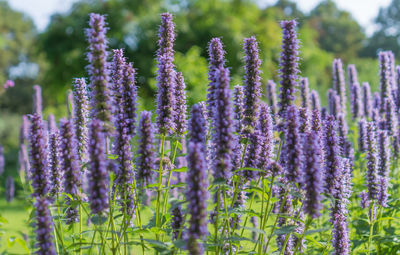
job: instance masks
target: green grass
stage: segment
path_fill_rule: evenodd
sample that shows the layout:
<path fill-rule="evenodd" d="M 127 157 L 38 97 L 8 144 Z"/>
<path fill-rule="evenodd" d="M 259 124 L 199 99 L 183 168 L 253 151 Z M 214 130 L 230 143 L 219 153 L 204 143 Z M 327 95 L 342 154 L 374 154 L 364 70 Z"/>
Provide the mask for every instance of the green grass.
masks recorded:
<path fill-rule="evenodd" d="M 29 235 L 29 231 L 30 231 L 28 223 L 29 214 L 26 207 L 27 205 L 25 201 L 21 200 L 15 200 L 11 203 L 7 203 L 4 199 L 0 199 L 0 214 L 7 222 L 1 227 L 4 233 L 1 237 L 0 242 L 0 253 L 7 251 L 7 254 L 26 254 L 26 251 L 20 243 L 16 239 L 14 242 L 10 241 L 16 237 L 23 241 L 23 234 Z"/>

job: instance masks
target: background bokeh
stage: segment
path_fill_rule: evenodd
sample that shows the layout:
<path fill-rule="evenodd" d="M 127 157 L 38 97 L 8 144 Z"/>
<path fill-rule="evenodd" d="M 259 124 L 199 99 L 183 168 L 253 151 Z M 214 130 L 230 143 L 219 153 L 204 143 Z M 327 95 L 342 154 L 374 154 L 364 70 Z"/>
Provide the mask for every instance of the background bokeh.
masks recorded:
<path fill-rule="evenodd" d="M 7 89 L 0 87 L 0 143 L 5 147 L 6 161 L 6 171 L 0 178 L 0 194 L 3 194 L 3 188 L 7 176 L 17 176 L 17 151 L 19 128 L 21 121 L 21 115 L 31 113 L 31 94 L 33 84 L 40 84 L 43 88 L 45 115 L 52 112 L 59 116 L 65 115 L 65 98 L 73 78 L 86 76 L 85 66 L 87 65 L 85 54 L 87 48 L 84 33 L 88 20 L 88 14 L 92 12 L 107 14 L 107 19 L 110 29 L 108 33 L 111 48 L 123 48 L 130 61 L 133 61 L 138 74 L 138 82 L 141 108 L 154 109 L 155 81 L 155 57 L 157 32 L 160 20 L 159 14 L 168 11 L 174 14 L 177 26 L 176 57 L 176 66 L 184 75 L 187 85 L 190 104 L 204 99 L 207 85 L 207 44 L 212 37 L 221 37 L 226 47 L 228 63 L 233 77 L 232 86 L 242 83 L 243 69 L 242 39 L 255 34 L 259 42 L 262 61 L 263 83 L 270 79 L 277 80 L 278 61 L 280 52 L 281 31 L 279 25 L 280 20 L 294 18 L 298 19 L 301 44 L 301 75 L 309 78 L 311 88 L 319 91 L 325 104 L 325 93 L 331 85 L 331 65 L 333 58 L 341 57 L 345 64 L 356 64 L 360 81 L 369 81 L 374 89 L 378 86 L 378 65 L 376 59 L 377 52 L 382 49 L 391 50 L 400 56 L 399 40 L 400 36 L 400 0 L 394 0 L 387 6 L 380 9 L 374 22 L 375 28 L 373 33 L 366 33 L 364 28 L 355 20 L 349 12 L 342 10 L 332 0 L 322 1 L 306 14 L 298 8 L 297 4 L 288 0 L 280 0 L 272 4 L 261 4 L 255 0 L 107 0 L 82 0 L 75 2 L 68 11 L 61 14 L 54 14 L 46 28 L 38 30 L 28 15 L 12 9 L 6 1 L 0 1 L 0 85 L 10 79 L 15 81 L 15 86 Z M 35 2 L 26 1 L 28 5 Z"/>

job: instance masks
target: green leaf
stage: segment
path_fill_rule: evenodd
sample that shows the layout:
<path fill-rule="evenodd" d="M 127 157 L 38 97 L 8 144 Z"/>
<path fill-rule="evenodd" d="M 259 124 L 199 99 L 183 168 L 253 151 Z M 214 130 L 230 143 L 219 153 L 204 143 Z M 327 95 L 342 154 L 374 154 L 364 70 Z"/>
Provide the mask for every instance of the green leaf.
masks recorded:
<path fill-rule="evenodd" d="M 182 168 L 177 168 L 172 170 L 172 172 L 187 172 L 188 171 L 188 167 L 180 167 Z"/>
<path fill-rule="evenodd" d="M 290 233 L 294 232 L 297 228 L 299 226 L 293 225 L 287 225 L 275 230 L 273 234 L 274 235 L 281 235 Z"/>
<path fill-rule="evenodd" d="M 321 229 L 310 230 L 306 231 L 305 234 L 306 235 L 310 235 L 316 233 L 324 232 L 330 230 L 330 228 L 319 228 Z"/>
<path fill-rule="evenodd" d="M 107 221 L 107 217 L 103 216 L 95 215 L 91 217 L 90 220 L 93 224 L 97 225 L 101 225 L 105 223 Z"/>

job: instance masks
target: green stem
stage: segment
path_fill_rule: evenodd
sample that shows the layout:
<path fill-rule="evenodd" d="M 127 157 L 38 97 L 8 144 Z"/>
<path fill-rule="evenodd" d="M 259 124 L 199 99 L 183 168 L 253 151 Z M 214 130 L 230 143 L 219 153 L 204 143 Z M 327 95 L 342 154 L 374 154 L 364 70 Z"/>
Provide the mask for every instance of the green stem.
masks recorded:
<path fill-rule="evenodd" d="M 161 208 L 160 202 L 162 186 L 162 182 L 163 166 L 163 159 L 165 151 L 165 134 L 162 134 L 161 137 L 161 152 L 160 161 L 159 174 L 158 183 L 157 194 L 156 213 L 156 228 L 159 228 L 160 226 L 161 217 L 160 214 L 160 206 Z M 159 240 L 159 236 L 160 235 L 156 234 L 156 239 Z"/>
<path fill-rule="evenodd" d="M 298 240 L 294 250 L 294 254 L 292 255 L 296 255 L 298 250 L 299 250 L 299 248 L 303 239 L 304 239 L 305 234 L 312 222 L 312 217 L 310 216 L 308 216 L 304 230 L 302 234 Z"/>
<path fill-rule="evenodd" d="M 368 243 L 368 254 L 371 254 L 372 239 L 373 235 L 375 221 L 374 218 L 374 201 L 372 201 L 369 208 L 370 222 L 370 227 Z"/>

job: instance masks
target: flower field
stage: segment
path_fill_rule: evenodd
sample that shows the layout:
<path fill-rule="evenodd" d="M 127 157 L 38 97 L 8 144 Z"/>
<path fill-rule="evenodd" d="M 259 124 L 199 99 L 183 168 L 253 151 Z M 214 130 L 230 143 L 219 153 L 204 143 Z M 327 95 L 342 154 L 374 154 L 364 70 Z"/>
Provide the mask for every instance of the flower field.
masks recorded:
<path fill-rule="evenodd" d="M 296 19 L 280 22 L 282 42 L 279 63 L 279 79 L 275 82 L 261 75 L 258 40 L 254 36 L 243 39 L 243 69 L 245 74 L 240 85 L 232 84 L 223 38 L 213 38 L 208 45 L 208 79 L 207 100 L 190 106 L 187 102 L 185 78 L 174 64 L 174 44 L 177 34 L 172 14 L 161 13 L 156 56 L 157 70 L 156 111 L 139 110 L 138 103 L 137 68 L 125 57 L 123 49 L 110 49 L 108 45 L 106 16 L 92 13 L 85 33 L 87 40 L 87 77 L 75 79 L 66 101 L 68 115 L 58 120 L 51 114 L 44 117 L 40 85 L 33 86 L 34 107 L 31 114 L 24 115 L 20 133 L 19 174 L 26 202 L 0 213 L 1 251 L 5 254 L 193 254 L 273 254 L 280 255 L 313 254 L 400 254 L 399 176 L 400 136 L 399 122 L 400 96 L 400 66 L 396 66 L 394 54 L 389 51 L 379 51 L 379 91 L 371 91 L 369 82 L 359 82 L 355 65 L 344 66 L 340 58 L 332 62 L 332 88 L 324 95 L 309 89 L 308 79 L 299 72 L 301 44 L 298 38 Z M 14 182 L 11 177 L 6 184 L 6 198 L 11 202 L 15 191 Z M 320 105 L 321 97 L 327 97 L 328 106 Z"/>

